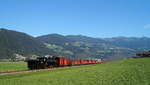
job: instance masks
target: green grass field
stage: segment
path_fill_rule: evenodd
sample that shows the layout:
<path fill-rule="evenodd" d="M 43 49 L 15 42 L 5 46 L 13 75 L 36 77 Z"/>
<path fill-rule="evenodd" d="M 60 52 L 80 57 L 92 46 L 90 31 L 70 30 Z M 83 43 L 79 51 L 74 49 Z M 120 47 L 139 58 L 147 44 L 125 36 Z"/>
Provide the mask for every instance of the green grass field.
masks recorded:
<path fill-rule="evenodd" d="M 24 62 L 0 62 L 0 72 L 14 71 L 23 70 L 27 70 L 27 64 Z"/>
<path fill-rule="evenodd" d="M 65 68 L 55 70 L 39 72 L 30 73 L 20 74 L 10 75 L 0 76 L 0 85 L 150 85 L 150 58 L 142 58 L 140 59 L 126 59 L 118 61 L 102 64 L 92 65 L 88 65 L 79 67 Z"/>

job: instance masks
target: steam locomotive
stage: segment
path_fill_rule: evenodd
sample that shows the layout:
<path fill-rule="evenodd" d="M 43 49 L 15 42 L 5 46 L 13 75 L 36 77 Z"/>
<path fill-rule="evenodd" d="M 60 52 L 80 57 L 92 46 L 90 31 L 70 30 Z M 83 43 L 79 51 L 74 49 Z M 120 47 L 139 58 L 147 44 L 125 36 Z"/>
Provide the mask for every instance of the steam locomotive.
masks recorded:
<path fill-rule="evenodd" d="M 51 57 L 40 57 L 36 59 L 29 60 L 27 61 L 28 67 L 30 70 L 37 69 L 43 69 L 57 67 L 62 67 L 69 66 L 78 65 L 93 64 L 97 64 L 102 62 L 102 60 L 100 59 L 73 59 L 75 60 L 72 59 L 61 57 L 49 56 Z"/>

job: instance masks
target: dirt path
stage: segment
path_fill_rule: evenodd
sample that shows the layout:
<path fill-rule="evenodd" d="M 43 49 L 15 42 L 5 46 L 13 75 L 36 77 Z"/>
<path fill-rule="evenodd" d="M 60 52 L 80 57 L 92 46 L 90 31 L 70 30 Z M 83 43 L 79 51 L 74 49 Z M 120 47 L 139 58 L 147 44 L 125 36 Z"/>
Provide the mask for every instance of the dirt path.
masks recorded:
<path fill-rule="evenodd" d="M 45 69 L 31 70 L 26 70 L 14 71 L 4 72 L 0 72 L 0 76 L 3 75 L 8 75 L 17 74 L 26 73 L 37 72 L 44 71 L 53 70 L 65 68 L 77 67 L 81 67 L 79 66 L 72 66 L 70 67 L 61 67 L 53 68 Z"/>

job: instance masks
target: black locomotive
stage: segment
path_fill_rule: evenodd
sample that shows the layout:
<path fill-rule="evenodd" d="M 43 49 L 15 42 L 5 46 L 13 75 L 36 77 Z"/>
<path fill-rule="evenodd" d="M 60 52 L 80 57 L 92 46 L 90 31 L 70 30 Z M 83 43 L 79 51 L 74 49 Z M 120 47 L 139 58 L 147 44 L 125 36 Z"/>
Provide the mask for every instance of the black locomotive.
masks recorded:
<path fill-rule="evenodd" d="M 51 57 L 46 58 L 48 57 L 40 57 L 36 59 L 29 60 L 27 61 L 28 67 L 30 70 L 37 69 L 44 69 L 54 67 L 58 67 L 58 62 L 57 61 L 58 57 L 53 56 Z"/>

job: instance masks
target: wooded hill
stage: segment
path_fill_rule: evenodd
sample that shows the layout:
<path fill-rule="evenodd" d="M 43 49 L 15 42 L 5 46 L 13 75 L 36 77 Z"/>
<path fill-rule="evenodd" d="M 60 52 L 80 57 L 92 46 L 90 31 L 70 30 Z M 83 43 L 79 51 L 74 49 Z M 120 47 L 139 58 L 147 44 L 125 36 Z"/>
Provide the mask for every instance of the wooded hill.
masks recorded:
<path fill-rule="evenodd" d="M 0 58 L 14 58 L 16 53 L 17 54 L 22 55 L 26 57 L 29 56 L 36 55 L 40 56 L 49 55 L 53 55 L 63 57 L 82 58 L 87 58 L 92 57 L 96 58 L 113 59 L 118 59 L 127 57 L 131 57 L 135 56 L 136 53 L 141 51 L 148 50 L 150 49 L 150 38 L 144 37 L 139 38 L 135 37 L 124 37 L 104 38 L 95 38 L 79 35 L 71 35 L 65 36 L 57 34 L 51 34 L 37 37 L 33 37 L 25 33 L 15 31 L 4 29 L 0 29 Z"/>

